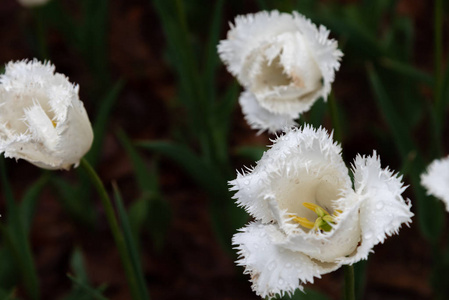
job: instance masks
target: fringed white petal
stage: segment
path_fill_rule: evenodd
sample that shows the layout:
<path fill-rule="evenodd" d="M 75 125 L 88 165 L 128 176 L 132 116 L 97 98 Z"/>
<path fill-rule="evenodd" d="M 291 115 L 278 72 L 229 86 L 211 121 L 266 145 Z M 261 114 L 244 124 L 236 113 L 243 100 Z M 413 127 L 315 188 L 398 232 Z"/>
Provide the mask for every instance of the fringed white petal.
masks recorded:
<path fill-rule="evenodd" d="M 40 167 L 48 169 L 68 169 L 73 165 L 77 165 L 84 154 L 89 150 L 93 140 L 93 131 L 88 117 L 83 105 L 78 96 L 78 86 L 71 84 L 65 76 L 55 72 L 55 67 L 49 63 L 41 63 L 37 60 L 29 61 L 25 60 L 6 64 L 5 74 L 0 76 L 0 132 L 0 153 L 4 152 L 6 157 L 10 157 L 18 159 L 24 159 Z"/>
<path fill-rule="evenodd" d="M 338 71 L 340 66 L 340 61 L 343 55 L 343 54 L 338 48 L 338 41 L 329 38 L 330 31 L 325 26 L 321 25 L 317 28 L 310 20 L 301 15 L 296 12 L 293 12 L 294 18 L 298 27 L 302 29 L 301 31 L 308 43 L 309 50 L 314 56 L 319 69 L 320 69 L 323 79 L 323 83 L 324 85 L 320 95 L 325 101 L 331 90 L 331 85 L 335 78 L 335 71 Z"/>
<path fill-rule="evenodd" d="M 242 229 L 240 233 L 235 234 L 233 238 L 233 245 L 235 245 L 239 255 L 238 265 L 245 267 L 244 273 L 251 275 L 252 288 L 258 296 L 271 298 L 277 295 L 292 294 L 298 288 L 303 290 L 302 285 L 309 282 L 313 283 L 314 278 L 319 278 L 324 274 L 328 273 L 340 267 L 339 263 L 321 263 L 312 259 L 303 253 L 290 250 L 278 245 L 286 236 L 274 225 L 265 225 L 259 222 L 255 222 L 250 224 Z"/>
<path fill-rule="evenodd" d="M 226 64 L 230 73 L 237 77 L 243 68 L 244 60 L 248 57 L 249 53 L 262 44 L 266 39 L 284 32 L 290 32 L 295 30 L 291 15 L 275 11 L 269 12 L 263 11 L 255 14 L 240 15 L 235 18 L 234 24 L 230 23 L 230 29 L 227 34 L 227 39 L 220 41 L 218 48 L 218 52 L 222 61 Z"/>
<path fill-rule="evenodd" d="M 359 209 L 360 211 L 359 215 L 361 232 L 361 243 L 354 255 L 341 259 L 345 263 L 353 263 L 366 258 L 376 244 L 381 243 L 390 235 L 397 234 L 402 224 L 410 225 L 413 215 L 411 208 L 411 204 L 409 200 L 404 200 L 401 194 L 406 189 L 401 180 L 402 178 L 387 169 L 381 169 L 380 160 L 374 151 L 372 156 L 365 157 L 357 156 L 355 160 L 353 169 L 355 190 L 361 200 Z"/>
<path fill-rule="evenodd" d="M 434 160 L 428 167 L 425 173 L 421 174 L 421 183 L 426 189 L 428 194 L 432 195 L 438 198 L 444 202 L 447 210 L 449 213 L 449 155 L 448 157 L 441 159 Z"/>
<path fill-rule="evenodd" d="M 297 125 L 293 118 L 287 114 L 277 114 L 273 113 L 262 107 L 252 93 L 248 91 L 245 91 L 240 94 L 239 100 L 245 119 L 252 129 L 259 130 L 258 134 L 262 133 L 263 131 L 267 130 L 272 133 Z"/>
<path fill-rule="evenodd" d="M 271 148 L 266 151 L 256 167 L 246 173 L 238 174 L 237 178 L 229 183 L 236 192 L 233 198 L 237 199 L 237 204 L 245 208 L 250 214 L 264 222 L 276 221 L 275 215 L 280 215 L 269 203 L 270 198 L 275 198 L 278 205 L 277 209 L 282 210 L 289 208 L 289 213 L 299 213 L 303 216 L 309 216 L 309 210 L 302 206 L 302 202 L 315 202 L 316 198 L 322 198 L 322 205 L 326 205 L 324 198 L 328 199 L 327 195 L 316 194 L 317 188 L 320 188 L 320 193 L 331 193 L 336 195 L 333 200 L 337 200 L 340 189 L 345 190 L 351 188 L 351 183 L 347 169 L 340 155 L 341 149 L 339 145 L 334 142 L 325 129 L 315 129 L 309 126 L 305 126 L 301 129 L 290 129 L 275 140 Z"/>

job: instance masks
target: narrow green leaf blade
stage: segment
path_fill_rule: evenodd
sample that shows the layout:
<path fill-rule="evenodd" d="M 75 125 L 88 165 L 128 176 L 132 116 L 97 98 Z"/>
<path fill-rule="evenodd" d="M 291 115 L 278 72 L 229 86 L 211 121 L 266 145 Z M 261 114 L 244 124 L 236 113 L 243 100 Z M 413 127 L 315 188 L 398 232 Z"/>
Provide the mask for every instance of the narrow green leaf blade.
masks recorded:
<path fill-rule="evenodd" d="M 54 188 L 59 196 L 58 199 L 63 206 L 66 211 L 77 221 L 89 227 L 93 226 L 95 218 L 95 214 L 92 207 L 88 201 L 90 200 L 83 197 L 81 193 L 82 189 L 78 186 L 73 186 L 66 181 L 61 178 L 57 177 L 51 177 L 51 184 Z"/>
<path fill-rule="evenodd" d="M 410 130 L 404 125 L 405 123 L 401 115 L 398 114 L 381 81 L 374 68 L 372 66 L 367 69 L 369 79 L 370 79 L 371 86 L 375 94 L 375 98 L 377 104 L 380 111 L 383 115 L 389 127 L 401 157 L 406 157 L 415 147 L 410 135 Z"/>
<path fill-rule="evenodd" d="M 222 23 L 222 17 L 224 2 L 224 0 L 215 1 L 215 6 L 213 11 L 211 24 L 209 28 L 209 38 L 206 47 L 206 55 L 205 64 L 202 82 L 207 91 L 206 95 L 210 102 L 214 102 L 216 90 L 216 77 L 215 75 L 218 64 L 219 63 L 217 51 L 217 46 L 219 39 L 220 30 L 220 26 Z"/>
<path fill-rule="evenodd" d="M 399 74 L 400 75 L 406 76 L 419 82 L 424 83 L 429 86 L 434 86 L 434 80 L 433 76 L 425 72 L 420 70 L 409 64 L 404 63 L 391 58 L 385 57 L 380 59 L 380 62 L 382 66 Z"/>
<path fill-rule="evenodd" d="M 38 199 L 40 194 L 47 183 L 49 179 L 49 173 L 45 173 L 29 188 L 28 188 L 25 194 L 22 198 L 20 209 L 20 213 L 23 217 L 24 224 L 24 228 L 27 234 L 28 235 L 32 221 L 34 217 L 34 213 L 36 205 Z"/>
<path fill-rule="evenodd" d="M 226 180 L 219 175 L 210 165 L 206 163 L 188 148 L 186 146 L 162 141 L 145 141 L 138 143 L 138 146 L 158 153 L 167 157 L 172 160 L 185 170 L 190 177 L 201 187 L 214 196 L 222 197 L 227 194 L 227 189 Z"/>
<path fill-rule="evenodd" d="M 3 157 L 0 157 L 0 168 L 2 188 L 7 205 L 8 223 L 8 229 L 3 225 L 0 226 L 3 237 L 7 239 L 11 248 L 11 252 L 14 253 L 16 261 L 21 273 L 23 283 L 28 294 L 33 300 L 39 299 L 39 283 L 32 255 L 27 233 L 24 227 L 24 222 L 19 212 L 19 207 L 15 202 L 11 188 L 7 178 L 5 165 Z"/>
<path fill-rule="evenodd" d="M 106 300 L 108 300 L 108 298 L 104 297 L 101 293 L 101 291 L 94 289 L 89 286 L 82 281 L 75 277 L 69 274 L 67 274 L 68 278 L 72 281 L 72 283 L 79 287 L 80 289 L 84 291 L 89 298 L 85 299 Z"/>
<path fill-rule="evenodd" d="M 127 214 L 123 204 L 122 198 L 119 191 L 117 186 L 114 183 L 114 198 L 116 203 L 118 214 L 120 219 L 126 246 L 127 250 L 129 254 L 134 274 L 137 280 L 138 288 L 140 299 L 145 300 L 149 300 L 150 298 L 149 293 L 146 286 L 145 279 L 143 273 L 141 259 L 139 254 L 137 250 L 136 242 L 132 233 Z"/>
<path fill-rule="evenodd" d="M 128 155 L 131 160 L 138 184 L 140 189 L 148 193 L 158 193 L 158 181 L 156 172 L 151 172 L 147 169 L 146 164 L 133 145 L 126 134 L 122 129 L 119 129 L 116 134 L 123 147 L 124 147 Z"/>
<path fill-rule="evenodd" d="M 106 131 L 110 115 L 113 107 L 118 97 L 124 86 L 124 80 L 119 80 L 108 92 L 100 102 L 100 105 L 97 110 L 97 116 L 94 123 L 93 127 L 94 133 L 94 141 L 92 146 L 86 157 L 91 164 L 95 166 L 98 161 Z"/>

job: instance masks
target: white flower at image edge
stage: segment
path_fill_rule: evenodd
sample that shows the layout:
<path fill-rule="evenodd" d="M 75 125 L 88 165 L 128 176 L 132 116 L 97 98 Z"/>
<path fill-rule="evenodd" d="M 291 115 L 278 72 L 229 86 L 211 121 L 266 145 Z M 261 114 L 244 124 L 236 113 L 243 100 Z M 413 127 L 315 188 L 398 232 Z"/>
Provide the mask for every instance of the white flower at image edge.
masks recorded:
<path fill-rule="evenodd" d="M 227 35 L 227 39 L 220 41 L 218 51 L 221 59 L 226 65 L 229 72 L 235 76 L 242 86 L 246 89 L 246 93 L 251 93 L 257 101 L 254 103 L 261 108 L 244 112 L 248 119 L 253 119 L 251 126 L 256 129 L 261 129 L 273 131 L 283 129 L 283 126 L 273 127 L 273 122 L 266 122 L 266 117 L 259 118 L 257 114 L 261 112 L 266 115 L 266 111 L 285 120 L 284 122 L 274 121 L 279 124 L 290 123 L 302 113 L 310 109 L 313 103 L 321 97 L 326 100 L 335 76 L 335 71 L 339 69 L 342 52 L 337 49 L 337 41 L 328 38 L 330 32 L 322 25 L 318 28 L 310 20 L 295 12 L 291 14 L 281 13 L 277 11 L 267 12 L 263 11 L 258 13 L 241 16 L 237 16 Z"/>
<path fill-rule="evenodd" d="M 43 64 L 37 60 L 27 61 L 10 62 L 6 66 L 4 74 L 0 76 L 0 153 L 4 152 L 5 157 L 26 160 L 40 167 L 47 169 L 69 169 L 73 165 L 78 165 L 81 158 L 85 155 L 92 145 L 93 137 L 92 127 L 83 104 L 79 99 L 78 93 L 79 87 L 70 83 L 64 75 L 55 72 L 55 67 L 49 63 Z"/>
<path fill-rule="evenodd" d="M 354 190 L 346 167 L 342 159 L 340 146 L 334 142 L 325 130 L 306 126 L 301 129 L 291 129 L 278 138 L 253 169 L 238 175 L 236 179 L 230 182 L 239 206 L 243 207 L 256 219 L 233 236 L 233 244 L 238 249 L 239 259 L 236 264 L 245 267 L 245 273 L 249 274 L 253 290 L 262 297 L 273 297 L 277 294 L 291 294 L 298 288 L 303 290 L 302 285 L 339 268 L 342 264 L 352 264 L 367 257 L 374 245 L 383 242 L 387 236 L 397 233 L 403 223 L 409 224 L 413 215 L 410 210 L 411 204 L 400 195 L 405 189 L 400 178 L 387 169 L 381 168 L 379 159 L 374 151 L 373 156 L 357 156 L 353 164 Z"/>
<path fill-rule="evenodd" d="M 43 5 L 50 1 L 48 0 L 18 0 L 18 2 L 22 5 L 26 7 L 33 7 Z"/>
<path fill-rule="evenodd" d="M 421 175 L 421 183 L 426 189 L 428 194 L 432 195 L 438 198 L 444 202 L 447 210 L 449 213 L 449 155 L 448 157 L 441 159 L 434 160 L 428 167 L 426 172 Z"/>

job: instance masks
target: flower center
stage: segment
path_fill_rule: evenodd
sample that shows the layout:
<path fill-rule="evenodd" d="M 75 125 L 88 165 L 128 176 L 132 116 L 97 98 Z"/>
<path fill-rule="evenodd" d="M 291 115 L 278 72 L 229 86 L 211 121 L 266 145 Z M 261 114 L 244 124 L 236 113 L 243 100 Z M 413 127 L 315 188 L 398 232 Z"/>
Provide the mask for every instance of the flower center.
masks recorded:
<path fill-rule="evenodd" d="M 292 219 L 294 221 L 306 228 L 316 230 L 321 230 L 327 232 L 331 231 L 332 225 L 336 223 L 335 216 L 342 212 L 337 209 L 333 215 L 329 214 L 325 209 L 318 205 L 313 203 L 304 202 L 303 205 L 307 208 L 315 212 L 317 216 L 316 220 L 313 222 L 304 217 L 300 217 L 293 215 L 289 215 Z"/>
<path fill-rule="evenodd" d="M 260 67 L 261 67 L 260 74 L 257 76 L 255 90 L 264 89 L 266 88 L 271 89 L 281 86 L 288 86 L 291 82 L 291 78 L 284 73 L 284 68 L 280 60 L 280 54 L 271 61 L 265 58 L 262 63 Z"/>

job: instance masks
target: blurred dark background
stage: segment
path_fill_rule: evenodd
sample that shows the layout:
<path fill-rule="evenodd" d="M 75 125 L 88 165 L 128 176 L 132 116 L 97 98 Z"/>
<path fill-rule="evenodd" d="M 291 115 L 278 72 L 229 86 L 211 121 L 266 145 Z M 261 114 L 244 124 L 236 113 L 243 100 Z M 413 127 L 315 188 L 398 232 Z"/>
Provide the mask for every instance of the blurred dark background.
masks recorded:
<path fill-rule="evenodd" d="M 174 128 L 183 124 L 184 109 L 172 101 L 177 95 L 176 77 L 166 53 L 166 40 L 159 16 L 151 0 L 109 0 L 107 19 L 86 26 L 104 26 L 104 36 L 96 36 L 93 40 L 104 39 L 104 55 L 107 65 L 95 66 L 95 55 L 89 56 L 89 49 L 77 47 L 77 40 L 70 42 L 63 30 L 50 20 L 44 10 L 28 10 L 14 0 L 2 0 L 0 4 L 0 63 L 43 56 L 37 36 L 39 18 L 43 18 L 45 29 L 46 56 L 56 67 L 56 71 L 65 74 L 72 82 L 80 85 L 80 96 L 92 120 L 97 116 L 100 99 L 121 79 L 123 85 L 110 112 L 96 169 L 109 190 L 111 181 L 117 182 L 127 207 L 140 195 L 131 161 L 116 137 L 117 129 L 122 128 L 132 140 L 174 140 Z M 143 271 L 152 299 L 218 299 L 259 299 L 251 290 L 247 275 L 243 275 L 243 269 L 234 265 L 234 257 L 221 248 L 212 229 L 208 205 L 210 198 L 175 162 L 149 152 L 141 152 L 149 166 L 157 156 L 160 192 L 170 208 L 171 216 L 163 244 L 157 250 L 147 229 L 140 237 Z M 87 274 L 93 286 L 107 285 L 103 295 L 114 300 L 131 299 L 122 267 L 100 203 L 94 193 L 89 200 L 95 209 L 95 228 L 87 228 L 70 216 L 53 188 L 46 186 L 37 204 L 30 237 L 41 288 L 42 299 L 63 299 L 73 285 L 65 274 L 71 271 L 70 260 L 73 250 L 79 247 L 84 257 Z M 323 21 L 344 52 L 341 68 L 337 73 L 333 88 L 342 121 L 342 144 L 345 161 L 349 164 L 357 153 L 370 155 L 375 148 L 382 159 L 382 166 L 399 171 L 402 165 L 384 117 L 379 111 L 365 69 L 372 65 L 382 65 L 384 57 L 366 50 L 366 44 L 357 45 L 357 35 L 336 23 L 328 21 L 347 17 L 351 8 L 366 5 L 365 1 L 348 0 L 334 1 L 303 1 L 304 11 L 298 10 L 316 22 Z M 403 227 L 398 235 L 387 239 L 385 244 L 376 246 L 366 266 L 366 285 L 363 299 L 431 299 L 434 295 L 430 281 L 432 254 L 430 246 L 420 234 L 414 221 L 411 228 Z M 375 33 L 373 40 L 383 45 L 388 37 L 394 48 L 410 42 L 410 56 L 406 59 L 418 69 L 433 74 L 433 8 L 430 1 L 403 0 L 397 1 L 376 20 L 360 19 L 360 27 L 365 26 Z M 266 133 L 258 135 L 246 125 L 238 105 L 233 109 L 229 138 L 232 169 L 240 169 L 245 165 L 254 165 L 254 161 L 233 153 L 234 147 L 245 145 L 265 147 L 273 137 Z M 185 5 L 194 46 L 200 47 L 206 39 L 214 1 L 188 0 Z M 262 6 L 284 10 L 296 5 L 294 1 L 225 1 L 219 39 L 225 38 L 228 25 L 236 15 L 260 11 Z M 17 200 L 40 175 L 41 170 L 24 161 L 7 160 L 8 174 Z M 306 286 L 327 295 L 331 299 L 342 299 L 343 271 L 338 270 Z M 402 114 L 409 114 L 415 124 L 414 139 L 424 150 L 431 141 L 427 133 L 429 119 L 418 112 L 409 112 L 406 96 L 398 105 Z M 84 18 L 78 1 L 53 0 L 76 21 Z M 412 35 L 385 37 L 397 20 L 403 20 L 412 27 Z M 223 66 L 219 66 L 216 87 L 219 94 L 235 80 Z M 412 90 L 431 102 L 432 89 L 422 84 L 414 84 Z M 57 176 L 69 182 L 77 182 L 76 172 L 57 171 Z M 332 131 L 330 114 L 322 113 L 322 125 Z M 388 83 L 388 69 L 380 70 L 380 77 Z M 26 300 L 24 288 L 19 284 L 17 294 Z M 0 212 L 5 211 L 4 199 L 0 197 Z M 414 201 L 414 196 L 410 188 L 405 194 Z M 304 122 L 313 118 L 312 112 L 304 116 Z M 447 155 L 449 149 L 446 139 L 444 143 Z M 324 111 L 325 103 L 317 103 Z"/>

